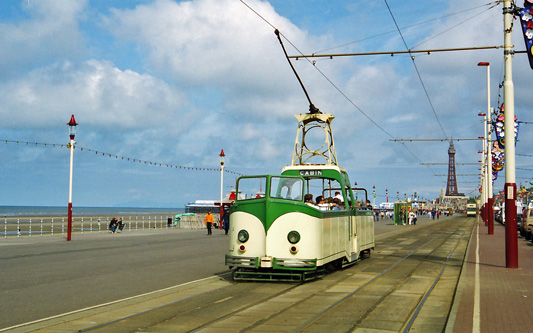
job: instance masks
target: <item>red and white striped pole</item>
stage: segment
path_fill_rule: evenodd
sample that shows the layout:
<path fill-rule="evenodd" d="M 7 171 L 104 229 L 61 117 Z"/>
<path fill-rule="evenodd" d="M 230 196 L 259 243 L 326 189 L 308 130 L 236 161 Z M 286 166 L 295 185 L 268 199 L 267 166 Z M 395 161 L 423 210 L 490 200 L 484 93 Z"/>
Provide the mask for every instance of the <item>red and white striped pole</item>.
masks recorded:
<path fill-rule="evenodd" d="M 67 239 L 67 241 L 71 241 L 72 227 L 72 190 L 73 170 L 73 166 L 74 140 L 76 132 L 76 126 L 78 125 L 75 120 L 74 115 L 72 115 L 70 121 L 66 124 L 69 126 L 70 144 L 70 166 L 69 189 L 68 215 Z"/>
<path fill-rule="evenodd" d="M 222 148 L 220 155 L 219 154 L 221 167 L 220 169 L 221 171 L 221 175 L 220 194 L 220 216 L 219 229 L 222 229 L 223 220 L 222 219 L 224 213 L 223 206 L 223 175 L 224 163 L 225 155 L 223 150 Z"/>

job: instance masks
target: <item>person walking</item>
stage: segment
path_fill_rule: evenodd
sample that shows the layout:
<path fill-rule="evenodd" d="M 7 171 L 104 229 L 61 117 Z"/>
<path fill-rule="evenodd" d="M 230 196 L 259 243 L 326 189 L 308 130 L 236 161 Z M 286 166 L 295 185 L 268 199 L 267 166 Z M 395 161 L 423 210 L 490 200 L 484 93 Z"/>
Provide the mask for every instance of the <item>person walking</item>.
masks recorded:
<path fill-rule="evenodd" d="M 205 221 L 207 228 L 208 234 L 206 235 L 212 235 L 212 228 L 213 220 L 214 222 L 213 216 L 210 211 L 206 214 Z"/>
<path fill-rule="evenodd" d="M 224 208 L 224 210 L 222 220 L 223 226 L 225 231 L 225 235 L 228 235 L 228 233 L 230 225 L 230 215 L 228 209 L 229 208 Z"/>

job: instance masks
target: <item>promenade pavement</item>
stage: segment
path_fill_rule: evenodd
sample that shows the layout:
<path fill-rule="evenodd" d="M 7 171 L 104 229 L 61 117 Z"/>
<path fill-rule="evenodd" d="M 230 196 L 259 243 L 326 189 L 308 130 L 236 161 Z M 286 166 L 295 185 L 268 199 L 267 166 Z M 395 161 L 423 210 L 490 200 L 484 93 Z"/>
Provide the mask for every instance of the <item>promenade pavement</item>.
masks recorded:
<path fill-rule="evenodd" d="M 506 268 L 505 226 L 494 222 L 494 235 L 488 235 L 488 229 L 480 218 L 476 216 L 476 222 L 463 267 L 460 280 L 446 332 L 533 332 L 533 243 L 518 236 L 518 268 Z"/>

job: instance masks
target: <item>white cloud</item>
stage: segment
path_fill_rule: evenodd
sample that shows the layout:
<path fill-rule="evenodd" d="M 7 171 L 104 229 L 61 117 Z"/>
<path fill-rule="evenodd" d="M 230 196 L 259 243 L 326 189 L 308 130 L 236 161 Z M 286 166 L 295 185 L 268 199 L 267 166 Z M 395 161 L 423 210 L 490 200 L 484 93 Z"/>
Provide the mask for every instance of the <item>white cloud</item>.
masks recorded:
<path fill-rule="evenodd" d="M 18 74 L 22 71 L 37 67 L 43 64 L 54 62 L 59 58 L 77 57 L 81 54 L 84 47 L 82 38 L 79 29 L 79 17 L 86 8 L 87 0 L 74 1 L 64 0 L 43 0 L 32 2 L 31 6 L 24 6 L 28 19 L 14 23 L 0 23 L 0 45 L 2 45 L 2 52 L 0 52 L 0 73 L 4 77 Z"/>
<path fill-rule="evenodd" d="M 6 119 L 2 125 L 11 127 L 24 126 L 46 126 L 65 121 L 66 115 L 75 114 L 78 122 L 109 128 L 113 127 L 126 128 L 152 126 L 170 121 L 170 115 L 182 108 L 184 98 L 161 80 L 146 74 L 142 75 L 129 70 L 122 71 L 106 61 L 90 60 L 81 64 L 65 62 L 32 71 L 22 78 L 1 85 L 0 96 L 3 102 L 0 108 L 0 115 Z"/>
<path fill-rule="evenodd" d="M 186 1 L 178 3 L 167 0 L 158 0 L 148 5 L 140 5 L 131 10 L 113 10 L 113 15 L 105 20 L 105 26 L 119 38 L 130 40 L 146 51 L 153 67 L 157 72 L 171 77 L 174 82 L 184 88 L 203 86 L 214 86 L 225 93 L 225 98 L 232 103 L 235 98 L 251 98 L 259 96 L 266 101 L 273 95 L 287 96 L 287 90 L 293 92 L 298 88 L 285 60 L 273 29 L 238 1 L 225 0 Z M 248 2 L 252 7 L 263 15 L 298 44 L 302 44 L 306 37 L 305 33 L 299 30 L 286 19 L 279 16 L 268 3 L 253 0 Z M 280 113 L 279 109 L 272 108 L 271 112 Z"/>

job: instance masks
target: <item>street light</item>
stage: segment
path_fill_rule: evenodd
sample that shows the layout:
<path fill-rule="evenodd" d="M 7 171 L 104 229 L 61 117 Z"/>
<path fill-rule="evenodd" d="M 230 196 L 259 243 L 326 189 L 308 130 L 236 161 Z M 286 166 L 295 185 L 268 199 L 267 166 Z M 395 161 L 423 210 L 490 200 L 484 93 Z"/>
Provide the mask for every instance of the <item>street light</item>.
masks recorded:
<path fill-rule="evenodd" d="M 222 148 L 220 155 L 219 154 L 221 169 L 220 167 L 221 172 L 221 176 L 220 193 L 220 224 L 219 228 L 222 229 L 222 225 L 223 207 L 223 172 L 225 155 L 223 150 Z"/>
<path fill-rule="evenodd" d="M 491 130 L 490 123 L 491 119 L 490 94 L 490 62 L 479 62 L 478 66 L 487 68 L 487 112 L 485 116 L 485 122 L 486 142 L 485 140 L 486 148 L 486 156 L 485 154 L 486 161 L 485 166 L 486 170 L 487 200 L 487 206 L 485 211 L 487 215 L 488 232 L 489 236 L 494 234 L 493 208 L 492 179 L 492 161 L 490 140 L 491 136 Z"/>
<path fill-rule="evenodd" d="M 504 131 L 507 144 L 505 146 L 505 184 L 504 188 L 505 196 L 505 214 L 506 254 L 506 268 L 518 268 L 518 244 L 516 228 L 517 211 L 516 208 L 516 176 L 514 134 L 514 86 L 512 76 L 512 60 L 514 53 L 512 39 L 512 29 L 514 13 L 513 2 L 510 0 L 503 0 L 504 27 L 504 55 L 505 71 L 503 87 L 504 93 L 504 103 L 505 107 L 504 114 Z"/>
<path fill-rule="evenodd" d="M 72 115 L 70 120 L 67 124 L 69 127 L 70 145 L 69 143 L 70 153 L 70 167 L 69 188 L 69 192 L 68 215 L 67 241 L 71 241 L 72 227 L 72 194 L 73 164 L 73 160 L 74 144 L 75 144 L 74 140 L 76 133 L 76 127 L 79 123 L 76 123 L 74 115 Z"/>

